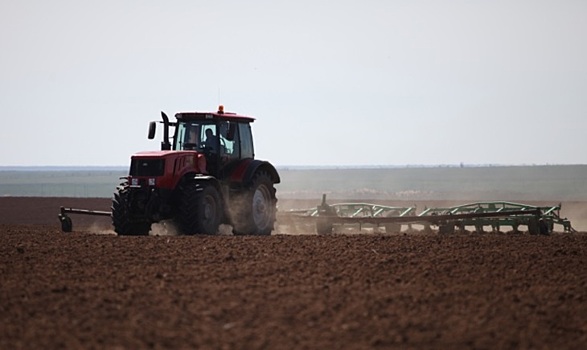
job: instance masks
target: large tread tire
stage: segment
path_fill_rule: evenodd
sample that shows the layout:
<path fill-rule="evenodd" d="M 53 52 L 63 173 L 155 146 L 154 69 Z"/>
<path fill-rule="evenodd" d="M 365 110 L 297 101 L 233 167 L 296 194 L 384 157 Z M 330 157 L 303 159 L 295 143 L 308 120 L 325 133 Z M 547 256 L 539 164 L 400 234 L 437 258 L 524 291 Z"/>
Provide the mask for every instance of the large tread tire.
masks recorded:
<path fill-rule="evenodd" d="M 233 233 L 236 235 L 270 235 L 274 227 L 276 219 L 276 206 L 277 202 L 275 185 L 268 173 L 264 171 L 259 171 L 253 178 L 249 187 L 234 200 L 231 200 L 230 211 L 232 215 Z"/>
<path fill-rule="evenodd" d="M 147 236 L 151 228 L 151 222 L 139 221 L 139 222 L 131 220 L 131 217 L 129 209 L 128 196 L 128 183 L 123 181 L 118 188 L 113 197 L 111 211 L 112 224 L 116 233 L 121 236 Z"/>
<path fill-rule="evenodd" d="M 180 192 L 178 210 L 176 221 L 182 234 L 200 234 L 213 235 L 217 234 L 219 226 L 222 221 L 222 207 L 220 195 L 217 189 L 213 185 L 200 183 L 188 182 L 180 187 Z"/>

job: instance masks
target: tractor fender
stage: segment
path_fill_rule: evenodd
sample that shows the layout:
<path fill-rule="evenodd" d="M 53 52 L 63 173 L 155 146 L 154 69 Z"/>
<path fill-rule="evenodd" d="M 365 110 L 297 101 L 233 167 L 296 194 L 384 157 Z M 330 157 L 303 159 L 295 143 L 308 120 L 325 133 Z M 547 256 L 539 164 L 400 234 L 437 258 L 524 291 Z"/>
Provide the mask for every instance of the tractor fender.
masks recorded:
<path fill-rule="evenodd" d="M 274 183 L 280 183 L 280 177 L 276 169 L 272 164 L 267 161 L 258 160 L 254 159 L 245 159 L 238 164 L 233 170 L 230 176 L 230 180 L 233 182 L 245 184 L 245 185 L 250 183 L 255 175 L 259 171 L 264 171 L 268 173 Z"/>
<path fill-rule="evenodd" d="M 218 179 L 213 176 L 197 174 L 198 175 L 191 174 L 187 174 L 189 175 L 184 176 L 182 182 L 186 182 L 205 183 L 210 184 L 214 186 L 219 192 L 221 191 L 221 187 L 219 182 Z"/>

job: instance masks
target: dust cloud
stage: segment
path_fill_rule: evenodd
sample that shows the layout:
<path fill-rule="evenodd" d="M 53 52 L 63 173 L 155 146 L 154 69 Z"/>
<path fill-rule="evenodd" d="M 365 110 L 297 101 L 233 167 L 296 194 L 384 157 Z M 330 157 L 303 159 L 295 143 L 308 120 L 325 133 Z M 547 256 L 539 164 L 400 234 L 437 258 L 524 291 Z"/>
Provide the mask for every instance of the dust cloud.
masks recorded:
<path fill-rule="evenodd" d="M 160 223 L 153 224 L 150 231 L 149 235 L 154 236 L 179 236 L 181 235 L 179 230 L 173 221 L 174 220 L 167 220 Z M 226 236 L 229 235 L 233 235 L 232 226 L 228 225 L 220 224 L 218 231 L 218 235 L 222 235 Z"/>
<path fill-rule="evenodd" d="M 111 228 L 112 227 L 106 228 L 104 224 L 100 222 L 92 222 L 88 228 L 88 232 L 89 231 L 96 234 L 112 235 L 116 235 L 116 232 Z"/>
<path fill-rule="evenodd" d="M 218 235 L 226 236 L 233 235 L 233 229 L 231 225 L 222 224 L 219 226 Z"/>
<path fill-rule="evenodd" d="M 173 221 L 169 220 L 166 220 L 159 223 L 152 224 L 151 229 L 149 235 L 154 236 L 176 236 L 180 235 L 177 227 Z"/>

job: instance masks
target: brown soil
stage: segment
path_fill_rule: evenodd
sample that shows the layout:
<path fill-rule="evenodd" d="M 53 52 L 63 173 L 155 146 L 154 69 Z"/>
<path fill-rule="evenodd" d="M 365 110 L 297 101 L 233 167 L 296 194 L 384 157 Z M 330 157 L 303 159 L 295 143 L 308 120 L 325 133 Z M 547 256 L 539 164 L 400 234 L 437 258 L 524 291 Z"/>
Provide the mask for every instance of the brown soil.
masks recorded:
<path fill-rule="evenodd" d="M 500 234 L 464 234 L 446 235 L 426 234 L 274 235 L 269 237 L 189 236 L 118 237 L 110 233 L 108 218 L 74 217 L 75 233 L 65 234 L 60 231 L 57 215 L 60 205 L 109 210 L 109 199 L 0 198 L 0 348 L 221 348 L 252 349 L 312 348 L 321 349 L 346 348 L 585 348 L 587 341 L 587 235 L 558 233 L 547 236 Z"/>

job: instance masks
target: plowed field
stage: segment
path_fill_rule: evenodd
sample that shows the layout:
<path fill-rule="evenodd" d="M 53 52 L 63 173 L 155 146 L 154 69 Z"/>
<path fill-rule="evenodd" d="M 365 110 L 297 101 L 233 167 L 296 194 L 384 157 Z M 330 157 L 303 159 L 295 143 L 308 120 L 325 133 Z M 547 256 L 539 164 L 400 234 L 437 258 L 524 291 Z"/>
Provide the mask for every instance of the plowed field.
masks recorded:
<path fill-rule="evenodd" d="M 547 236 L 496 234 L 338 234 L 327 236 L 277 234 L 269 237 L 203 236 L 172 236 L 118 237 L 109 232 L 108 219 L 74 217 L 74 233 L 62 234 L 57 219 L 60 205 L 108 210 L 109 199 L 0 198 L 0 349 L 93 348 L 135 349 L 140 348 L 286 349 L 443 348 L 527 348 L 580 349 L 587 345 L 587 235 L 557 233 Z"/>

